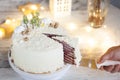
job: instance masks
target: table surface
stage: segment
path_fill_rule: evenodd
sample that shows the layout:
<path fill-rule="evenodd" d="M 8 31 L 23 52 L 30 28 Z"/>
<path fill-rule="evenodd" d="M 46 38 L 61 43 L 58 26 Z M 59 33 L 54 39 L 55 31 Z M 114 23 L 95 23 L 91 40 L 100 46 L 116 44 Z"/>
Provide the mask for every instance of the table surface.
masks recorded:
<path fill-rule="evenodd" d="M 115 73 L 113 74 L 103 71 L 92 69 L 85 67 L 80 66 L 80 67 L 71 66 L 71 67 L 67 72 L 60 80 L 120 80 L 120 73 Z M 10 68 L 6 68 L 5 70 L 5 68 L 1 68 L 0 71 L 0 80 L 23 80 L 19 75 Z"/>
<path fill-rule="evenodd" d="M 90 68 L 83 67 L 81 66 L 77 68 L 74 66 L 72 66 L 68 72 L 66 74 L 61 80 L 81 80 L 79 79 L 84 80 L 120 80 L 120 73 L 115 73 L 113 74 L 103 71 L 90 69 Z M 104 32 L 110 31 L 109 38 L 108 36 L 107 43 L 105 44 L 110 44 L 110 46 L 117 45 L 119 45 L 120 43 L 120 35 L 119 37 L 120 31 L 120 11 L 119 9 L 112 6 L 110 6 L 107 18 L 106 17 L 106 22 L 107 28 L 101 28 L 94 31 L 95 32 L 97 31 L 97 34 L 95 35 L 93 36 L 96 36 L 98 34 L 100 34 L 97 36 L 101 38 L 99 41 L 101 41 L 102 44 L 102 41 L 100 40 L 105 37 L 100 37 L 104 35 L 99 35 L 101 34 Z M 87 15 L 86 11 L 74 11 L 71 16 L 66 19 L 59 21 L 64 24 L 64 23 L 71 22 L 79 23 L 79 27 L 74 35 L 72 31 L 69 33 L 72 35 L 78 36 L 77 35 L 81 36 L 85 36 L 85 35 L 86 33 L 88 34 L 92 34 L 88 36 L 94 35 L 92 32 L 88 33 L 86 32 L 85 34 L 85 32 L 83 28 L 85 28 L 82 26 L 86 26 Z M 0 80 L 22 80 L 22 78 L 15 73 L 11 68 L 1 68 L 0 71 Z M 7 13 L 5 14 L 10 14 L 8 13 Z M 99 32 L 100 30 L 100 33 L 98 33 Z M 0 14 L 2 14 L 1 12 Z"/>

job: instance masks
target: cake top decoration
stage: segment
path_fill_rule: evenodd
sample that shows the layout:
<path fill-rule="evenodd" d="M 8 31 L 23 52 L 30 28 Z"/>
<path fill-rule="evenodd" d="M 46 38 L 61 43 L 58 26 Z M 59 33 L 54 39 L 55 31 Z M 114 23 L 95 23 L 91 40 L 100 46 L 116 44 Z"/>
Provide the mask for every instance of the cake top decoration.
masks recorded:
<path fill-rule="evenodd" d="M 31 14 L 32 18 L 28 18 L 30 17 L 25 15 L 23 17 L 23 23 L 26 25 L 24 25 L 26 29 L 30 28 L 34 29 L 36 27 L 44 27 L 46 24 L 46 20 L 48 19 L 40 18 L 39 19 L 39 14 L 40 16 L 39 12 L 35 12 L 37 13 L 33 13 Z M 49 25 L 47 21 L 47 23 L 49 27 L 57 28 L 59 26 L 58 22 L 51 21 L 49 21 Z"/>

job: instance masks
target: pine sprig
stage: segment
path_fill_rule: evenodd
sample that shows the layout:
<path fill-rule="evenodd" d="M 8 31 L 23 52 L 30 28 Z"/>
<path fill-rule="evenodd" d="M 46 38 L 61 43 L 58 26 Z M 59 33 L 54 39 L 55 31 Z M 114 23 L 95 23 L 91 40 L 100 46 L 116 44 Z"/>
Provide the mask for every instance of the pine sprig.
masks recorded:
<path fill-rule="evenodd" d="M 37 13 L 32 13 L 32 19 L 30 21 L 27 17 L 27 16 L 24 15 L 23 18 L 24 25 L 25 23 L 28 30 L 28 23 L 30 23 L 30 25 L 31 23 L 33 30 L 35 26 L 38 27 L 40 26 L 40 21 L 41 19 L 39 17 L 39 12 L 35 12 Z"/>
<path fill-rule="evenodd" d="M 27 15 L 26 17 L 24 14 L 23 19 L 24 25 L 25 23 L 28 30 L 28 25 L 29 21 L 27 17 Z"/>
<path fill-rule="evenodd" d="M 40 26 L 40 24 L 39 13 L 37 12 L 32 14 L 33 16 L 33 17 L 30 22 L 31 22 L 32 26 L 38 26 L 36 27 Z"/>

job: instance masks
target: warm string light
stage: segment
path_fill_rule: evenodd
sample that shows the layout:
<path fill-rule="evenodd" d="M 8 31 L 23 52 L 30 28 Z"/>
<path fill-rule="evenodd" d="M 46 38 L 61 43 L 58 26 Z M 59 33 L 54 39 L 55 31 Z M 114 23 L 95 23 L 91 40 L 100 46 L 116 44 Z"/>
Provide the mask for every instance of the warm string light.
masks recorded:
<path fill-rule="evenodd" d="M 103 25 L 103 28 L 107 28 L 107 26 L 105 25 Z"/>
<path fill-rule="evenodd" d="M 11 30 L 13 30 L 18 26 L 20 25 L 20 21 L 18 20 L 16 20 L 12 18 L 7 18 L 5 22 L 5 23 L 2 24 L 6 26 L 4 27 L 8 27 L 7 28 L 9 27 L 13 29 Z"/>
<path fill-rule="evenodd" d="M 11 37 L 12 34 L 16 27 L 20 25 L 20 21 L 18 20 L 16 20 L 12 18 L 7 18 L 4 23 L 0 24 L 1 27 L 4 28 L 4 29 L 6 33 L 5 37 L 7 38 Z"/>
<path fill-rule="evenodd" d="M 93 38 L 89 38 L 87 42 L 89 46 L 93 48 L 96 47 L 96 40 Z"/>
<path fill-rule="evenodd" d="M 45 7 L 41 6 L 40 9 L 42 11 L 46 10 L 45 9 Z"/>
<path fill-rule="evenodd" d="M 69 29 L 72 31 L 76 30 L 77 27 L 75 23 L 70 23 L 69 25 Z"/>
<path fill-rule="evenodd" d="M 41 11 L 40 10 L 40 4 L 27 3 L 27 4 L 22 5 L 17 8 L 25 15 L 31 14 L 37 12 Z"/>
<path fill-rule="evenodd" d="M 69 23 L 66 25 L 68 30 L 74 32 L 77 28 L 77 24 L 76 24 L 72 22 L 70 23 Z"/>
<path fill-rule="evenodd" d="M 5 36 L 5 32 L 4 28 L 0 28 L 0 39 L 4 38 Z"/>
<path fill-rule="evenodd" d="M 38 10 L 38 7 L 36 5 L 32 5 L 30 6 L 31 10 L 36 11 Z"/>
<path fill-rule="evenodd" d="M 79 38 L 79 43 L 81 44 L 82 42 L 82 45 L 87 45 L 87 48 L 89 49 L 87 49 L 89 53 L 91 49 L 92 51 L 96 46 L 97 48 L 97 43 L 98 43 L 96 39 L 97 38 L 93 38 L 95 37 L 89 35 L 93 30 L 93 28 L 89 26 L 86 26 L 84 30 L 85 30 L 85 33 L 86 31 L 88 35 L 84 35 L 84 32 L 82 37 L 82 35 L 81 35 L 77 38 Z M 74 34 L 76 33 L 76 35 L 79 30 L 77 29 L 79 29 L 78 24 L 77 24 L 73 22 L 69 23 L 66 25 L 68 31 Z M 82 33 L 82 32 L 81 31 L 81 33 Z"/>
<path fill-rule="evenodd" d="M 98 58 L 99 57 L 105 53 L 108 48 L 109 50 L 109 48 L 118 44 L 118 42 L 116 42 L 117 38 L 115 36 L 113 32 L 112 34 L 112 30 L 105 25 L 101 28 L 97 29 L 95 29 L 87 25 L 87 26 L 82 27 L 78 26 L 80 27 L 77 26 L 77 30 L 70 29 L 74 31 L 71 32 L 76 34 L 74 34 L 76 38 L 77 37 L 79 40 L 80 49 L 81 49 L 86 56 L 87 54 L 87 57 L 94 57 Z"/>
<path fill-rule="evenodd" d="M 32 16 L 35 15 L 35 14 L 41 12 L 39 11 L 43 12 L 47 9 L 45 7 L 40 5 L 40 4 L 29 3 L 25 3 L 27 4 L 21 5 L 17 8 L 23 13 L 23 15 L 27 16 L 28 20 L 30 20 L 34 17 Z M 42 16 L 40 14 L 40 18 L 42 18 Z"/>

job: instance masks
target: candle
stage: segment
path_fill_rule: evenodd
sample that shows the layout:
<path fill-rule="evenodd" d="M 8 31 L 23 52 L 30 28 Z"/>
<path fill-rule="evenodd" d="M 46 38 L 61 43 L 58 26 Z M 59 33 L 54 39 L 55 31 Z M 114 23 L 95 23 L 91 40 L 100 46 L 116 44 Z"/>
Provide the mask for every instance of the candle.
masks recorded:
<path fill-rule="evenodd" d="M 0 28 L 0 39 L 4 38 L 5 36 L 5 32 L 4 28 Z"/>

